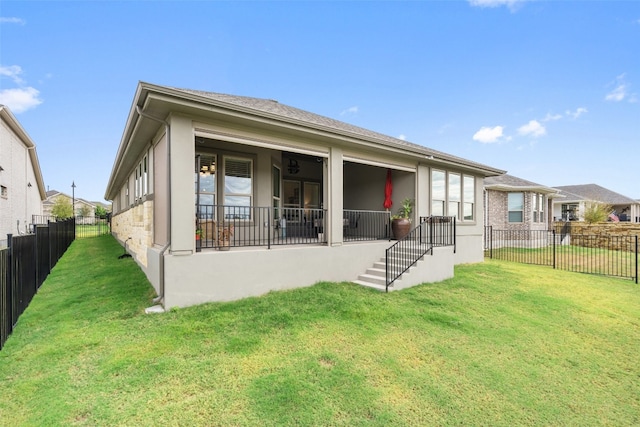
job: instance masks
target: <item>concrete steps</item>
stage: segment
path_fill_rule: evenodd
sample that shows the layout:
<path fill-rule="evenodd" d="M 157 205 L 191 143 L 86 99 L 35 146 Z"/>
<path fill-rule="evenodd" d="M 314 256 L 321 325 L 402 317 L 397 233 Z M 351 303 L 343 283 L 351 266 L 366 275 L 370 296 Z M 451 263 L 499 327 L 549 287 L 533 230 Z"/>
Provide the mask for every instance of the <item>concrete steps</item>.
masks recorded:
<path fill-rule="evenodd" d="M 368 268 L 365 273 L 359 275 L 357 280 L 353 281 L 353 283 L 363 286 L 378 290 L 383 292 L 386 291 L 386 272 L 385 265 L 386 267 L 385 259 L 382 258 L 378 261 L 374 262 L 372 267 Z M 401 275 L 388 289 L 390 291 L 394 291 L 394 285 L 401 283 L 404 276 L 410 274 L 412 270 L 417 267 L 414 265 Z M 408 253 L 406 258 L 413 259 Z M 417 262 L 421 262 L 422 258 Z"/>

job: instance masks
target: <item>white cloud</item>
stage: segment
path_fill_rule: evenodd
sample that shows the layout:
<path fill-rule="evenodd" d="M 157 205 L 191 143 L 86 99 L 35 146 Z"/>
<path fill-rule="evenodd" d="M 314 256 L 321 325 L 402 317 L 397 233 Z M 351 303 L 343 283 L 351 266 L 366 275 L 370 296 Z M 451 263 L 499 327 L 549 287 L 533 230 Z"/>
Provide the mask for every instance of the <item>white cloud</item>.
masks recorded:
<path fill-rule="evenodd" d="M 20 75 L 22 74 L 22 70 L 20 66 L 15 65 L 11 66 L 0 66 L 0 76 L 8 77 L 12 79 L 15 84 L 23 84 L 24 82 Z"/>
<path fill-rule="evenodd" d="M 580 107 L 573 111 L 573 112 L 569 110 L 566 111 L 566 115 L 574 119 L 577 119 L 582 115 L 588 112 L 587 108 L 581 107 Z"/>
<path fill-rule="evenodd" d="M 483 127 L 479 130 L 473 135 L 473 140 L 478 141 L 482 143 L 496 143 L 501 141 L 504 136 L 503 132 L 505 127 L 501 126 L 496 126 L 494 127 Z"/>
<path fill-rule="evenodd" d="M 3 23 L 16 24 L 25 25 L 26 22 L 23 19 L 14 17 L 0 17 L 0 23 L 5 24 Z"/>
<path fill-rule="evenodd" d="M 625 79 L 625 74 L 620 74 L 622 75 L 617 76 L 615 81 L 609 84 L 608 86 L 616 86 L 605 96 L 605 100 L 615 102 L 620 102 L 624 100 L 628 95 L 628 84 Z"/>
<path fill-rule="evenodd" d="M 7 89 L 0 91 L 0 104 L 3 104 L 7 106 L 16 114 L 26 111 L 42 103 L 42 101 L 39 97 L 39 91 L 31 87 L 27 87 L 23 88 L 19 88 Z"/>
<path fill-rule="evenodd" d="M 527 124 L 522 126 L 518 129 L 518 133 L 523 136 L 530 136 L 535 138 L 546 135 L 546 129 L 541 123 L 536 120 L 532 120 Z"/>
<path fill-rule="evenodd" d="M 402 134 L 400 134 L 397 138 L 404 141 L 406 140 L 406 135 Z"/>
<path fill-rule="evenodd" d="M 468 0 L 469 4 L 474 7 L 493 8 L 503 6 L 507 6 L 511 11 L 515 11 L 519 5 L 523 4 L 526 0 Z"/>
<path fill-rule="evenodd" d="M 0 104 L 6 105 L 15 113 L 20 113 L 40 105 L 43 101 L 39 98 L 40 92 L 31 86 L 27 86 L 25 80 L 21 77 L 22 73 L 22 69 L 19 65 L 5 66 L 0 66 L 0 77 L 11 79 L 17 88 L 4 89 L 0 91 Z"/>
<path fill-rule="evenodd" d="M 341 115 L 354 114 L 358 113 L 359 108 L 356 106 L 354 106 L 342 111 L 340 114 Z"/>
<path fill-rule="evenodd" d="M 543 122 L 556 121 L 561 119 L 564 117 L 560 114 L 555 114 L 547 113 L 547 114 L 544 119 L 542 119 Z"/>

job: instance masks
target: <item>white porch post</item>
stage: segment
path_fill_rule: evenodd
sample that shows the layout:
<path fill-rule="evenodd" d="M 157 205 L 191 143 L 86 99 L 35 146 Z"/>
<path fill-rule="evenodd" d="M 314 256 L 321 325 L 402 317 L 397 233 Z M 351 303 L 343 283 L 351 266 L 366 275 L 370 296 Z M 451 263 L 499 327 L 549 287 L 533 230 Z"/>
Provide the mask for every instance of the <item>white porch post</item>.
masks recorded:
<path fill-rule="evenodd" d="M 344 171 L 343 158 L 343 153 L 341 149 L 337 148 L 331 148 L 329 153 L 328 164 L 328 227 L 329 230 L 328 241 L 329 246 L 339 246 L 343 244 L 343 184 L 344 180 L 343 175 Z"/>
<path fill-rule="evenodd" d="M 426 217 L 430 215 L 430 168 L 425 165 L 418 165 L 416 180 L 416 193 L 414 198 L 415 202 L 415 224 L 418 224 L 419 218 L 422 217 Z"/>
<path fill-rule="evenodd" d="M 194 136 L 191 119 L 173 114 L 169 119 L 170 123 L 170 135 L 169 142 L 171 146 L 170 172 L 171 176 L 170 191 L 171 205 L 171 254 L 178 255 L 182 254 L 187 255 L 195 252 L 195 213 L 194 190 L 194 163 L 195 153 Z"/>

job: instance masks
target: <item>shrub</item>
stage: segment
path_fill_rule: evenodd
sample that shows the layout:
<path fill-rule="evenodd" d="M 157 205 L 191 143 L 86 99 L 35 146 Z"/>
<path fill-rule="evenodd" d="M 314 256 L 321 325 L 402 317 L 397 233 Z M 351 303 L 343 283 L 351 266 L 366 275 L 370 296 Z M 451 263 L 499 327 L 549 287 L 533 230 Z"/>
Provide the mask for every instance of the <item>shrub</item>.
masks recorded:
<path fill-rule="evenodd" d="M 605 203 L 597 202 L 592 202 L 586 205 L 584 213 L 584 221 L 589 224 L 601 222 L 606 222 L 609 215 L 613 210 L 611 206 Z"/>

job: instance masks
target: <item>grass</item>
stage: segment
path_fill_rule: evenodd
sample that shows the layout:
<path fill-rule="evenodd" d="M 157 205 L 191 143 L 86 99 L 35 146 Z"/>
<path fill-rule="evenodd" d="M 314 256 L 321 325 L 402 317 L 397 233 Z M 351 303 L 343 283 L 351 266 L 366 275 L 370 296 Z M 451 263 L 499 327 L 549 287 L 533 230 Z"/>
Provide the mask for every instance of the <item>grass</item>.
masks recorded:
<path fill-rule="evenodd" d="M 107 426 L 196 425 L 244 426 L 319 425 L 325 426 L 526 425 L 640 425 L 640 288 L 630 281 L 570 273 L 541 267 L 496 261 L 456 267 L 456 278 L 385 295 L 347 283 L 321 283 L 316 286 L 228 303 L 209 304 L 152 315 L 143 314 L 153 295 L 141 271 L 130 258 L 119 260 L 122 249 L 110 236 L 75 241 L 46 281 L 0 353 L 0 420 L 2 425 L 103 425 Z"/>
<path fill-rule="evenodd" d="M 96 237 L 101 235 L 110 233 L 110 227 L 108 223 L 103 220 L 98 220 L 99 222 L 92 224 L 76 224 L 76 238 L 80 239 L 85 238 Z"/>

